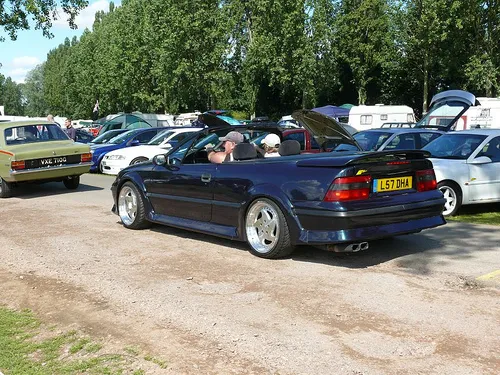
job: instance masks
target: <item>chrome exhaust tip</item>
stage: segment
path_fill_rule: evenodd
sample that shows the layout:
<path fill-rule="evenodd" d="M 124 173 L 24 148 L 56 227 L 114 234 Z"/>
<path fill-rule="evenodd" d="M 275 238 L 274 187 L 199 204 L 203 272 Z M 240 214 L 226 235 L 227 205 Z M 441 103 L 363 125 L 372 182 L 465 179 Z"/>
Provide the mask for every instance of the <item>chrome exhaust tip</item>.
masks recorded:
<path fill-rule="evenodd" d="M 326 249 L 327 251 L 340 252 L 357 252 L 361 251 L 366 250 L 370 247 L 368 242 L 359 242 L 361 243 L 340 244 L 338 244 L 326 245 Z"/>

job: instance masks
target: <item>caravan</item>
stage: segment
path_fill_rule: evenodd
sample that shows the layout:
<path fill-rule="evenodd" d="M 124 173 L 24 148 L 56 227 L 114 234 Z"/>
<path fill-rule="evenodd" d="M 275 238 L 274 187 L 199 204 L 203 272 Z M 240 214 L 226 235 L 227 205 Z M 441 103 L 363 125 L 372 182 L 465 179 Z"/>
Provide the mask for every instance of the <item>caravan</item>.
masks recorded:
<path fill-rule="evenodd" d="M 380 128 L 385 123 L 415 123 L 415 117 L 414 112 L 411 107 L 404 105 L 388 105 L 379 104 L 372 106 L 365 105 L 353 106 L 349 112 L 349 125 L 353 126 L 359 131 L 374 128 Z"/>

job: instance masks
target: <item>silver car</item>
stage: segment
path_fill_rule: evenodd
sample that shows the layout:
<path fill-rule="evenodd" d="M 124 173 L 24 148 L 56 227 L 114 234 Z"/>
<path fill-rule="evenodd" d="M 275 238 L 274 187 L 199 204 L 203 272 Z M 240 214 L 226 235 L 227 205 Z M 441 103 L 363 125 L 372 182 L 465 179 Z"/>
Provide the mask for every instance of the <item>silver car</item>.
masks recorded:
<path fill-rule="evenodd" d="M 443 215 L 454 215 L 462 205 L 482 203 L 500 202 L 500 129 L 475 129 L 446 133 L 423 148 L 431 153 L 431 160 L 434 166 L 438 187 L 442 192 L 446 200 Z"/>

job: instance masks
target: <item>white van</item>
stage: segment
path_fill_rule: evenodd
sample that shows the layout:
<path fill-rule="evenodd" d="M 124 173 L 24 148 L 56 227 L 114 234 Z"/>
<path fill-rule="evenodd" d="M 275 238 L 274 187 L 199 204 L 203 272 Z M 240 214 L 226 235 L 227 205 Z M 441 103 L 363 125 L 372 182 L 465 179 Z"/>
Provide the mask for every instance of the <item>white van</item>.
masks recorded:
<path fill-rule="evenodd" d="M 349 125 L 353 126 L 359 131 L 374 128 L 380 128 L 385 123 L 415 123 L 415 117 L 414 112 L 411 107 L 404 105 L 388 105 L 378 104 L 373 106 L 364 105 L 354 106 L 350 109 L 349 116 Z"/>
<path fill-rule="evenodd" d="M 429 110 L 419 122 L 415 126 L 435 129 L 447 131 L 454 130 L 461 130 L 477 128 L 500 128 L 500 98 L 475 97 L 472 93 L 461 90 L 447 90 L 433 96 L 431 101 Z"/>
<path fill-rule="evenodd" d="M 466 112 L 461 117 L 458 121 L 455 130 L 462 130 L 472 128 L 500 128 L 500 98 L 476 97 L 476 105 L 470 106 Z"/>

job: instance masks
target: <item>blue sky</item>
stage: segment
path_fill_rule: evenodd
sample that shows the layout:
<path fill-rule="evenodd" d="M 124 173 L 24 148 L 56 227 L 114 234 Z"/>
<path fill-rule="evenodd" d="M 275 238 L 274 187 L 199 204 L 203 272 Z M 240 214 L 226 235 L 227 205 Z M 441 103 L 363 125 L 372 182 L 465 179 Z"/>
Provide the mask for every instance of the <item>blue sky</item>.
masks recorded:
<path fill-rule="evenodd" d="M 23 82 L 28 71 L 46 60 L 47 54 L 50 50 L 56 48 L 59 44 L 63 43 L 66 37 L 80 36 L 86 27 L 91 30 L 96 11 L 101 10 L 109 11 L 109 0 L 89 0 L 89 6 L 81 12 L 79 16 L 76 18 L 77 30 L 71 30 L 66 20 L 66 16 L 61 9 L 59 19 L 55 20 L 51 31 L 55 35 L 51 40 L 43 36 L 41 30 L 36 30 L 18 31 L 17 41 L 11 41 L 9 37 L 1 30 L 0 35 L 4 36 L 6 40 L 0 43 L 0 73 L 7 77 L 11 77 L 15 81 L 19 83 Z M 114 0 L 114 5 L 120 5 L 122 0 Z"/>

